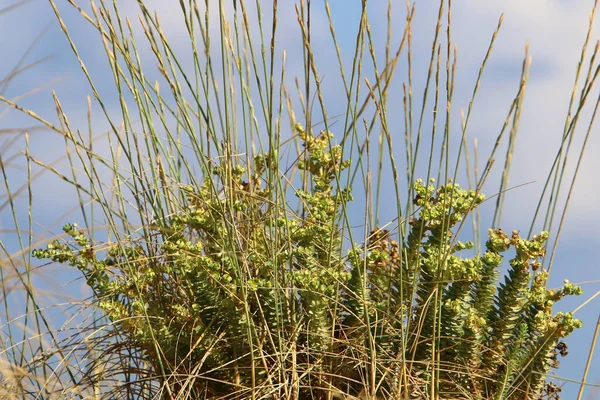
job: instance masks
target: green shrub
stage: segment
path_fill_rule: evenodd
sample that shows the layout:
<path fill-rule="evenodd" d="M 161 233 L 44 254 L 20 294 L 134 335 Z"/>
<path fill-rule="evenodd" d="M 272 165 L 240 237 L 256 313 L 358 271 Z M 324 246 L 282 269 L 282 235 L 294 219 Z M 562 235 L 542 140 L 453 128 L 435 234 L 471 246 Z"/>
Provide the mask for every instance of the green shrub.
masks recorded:
<path fill-rule="evenodd" d="M 543 232 L 530 239 L 490 229 L 483 254 L 467 256 L 474 243 L 457 241 L 458 231 L 466 216 L 485 200 L 483 195 L 450 182 L 437 186 L 417 180 L 414 185 L 416 213 L 405 239 L 395 240 L 392 232 L 376 227 L 363 244 L 353 243 L 344 257 L 341 221 L 344 208 L 352 198 L 349 189 L 338 185 L 342 171 L 351 165 L 342 159 L 340 146 L 329 145 L 333 135 L 323 130 L 318 136 L 297 125 L 297 130 L 307 154 L 294 165 L 310 179 L 312 189 L 294 191 L 302 206 L 300 214 L 270 200 L 267 173 L 278 169 L 279 161 L 274 154 L 257 155 L 249 166 L 226 162 L 213 167 L 213 177 L 206 177 L 202 186 L 182 186 L 186 202 L 176 213 L 156 223 L 144 237 L 116 243 L 94 243 L 73 223 L 64 227 L 72 242 L 55 241 L 33 255 L 78 267 L 94 291 L 100 307 L 131 346 L 141 351 L 158 378 L 174 393 L 184 392 L 192 398 L 307 398 L 369 393 L 389 398 L 428 398 L 428 382 L 435 381 L 439 399 L 484 398 L 538 399 L 547 388 L 545 375 L 555 365 L 562 339 L 582 324 L 569 313 L 552 313 L 553 304 L 566 295 L 581 294 L 581 289 L 567 282 L 558 290 L 546 289 L 547 272 L 540 265 L 549 233 Z M 499 269 L 508 250 L 514 249 L 505 281 L 498 286 Z"/>

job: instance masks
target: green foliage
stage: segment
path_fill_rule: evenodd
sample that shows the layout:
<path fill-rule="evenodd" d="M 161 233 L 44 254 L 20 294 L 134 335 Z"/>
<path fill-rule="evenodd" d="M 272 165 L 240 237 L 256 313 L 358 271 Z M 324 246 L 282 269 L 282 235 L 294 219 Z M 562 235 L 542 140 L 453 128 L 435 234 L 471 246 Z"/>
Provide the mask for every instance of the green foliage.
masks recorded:
<path fill-rule="evenodd" d="M 351 198 L 350 190 L 336 184 L 350 162 L 342 160 L 342 147 L 329 145 L 333 135 L 325 131 L 316 136 L 296 125 L 307 156 L 295 165 L 311 181 L 310 190 L 294 192 L 302 205 L 301 216 L 269 199 L 273 188 L 262 184 L 279 163 L 276 154 L 261 154 L 245 167 L 227 161 L 215 167 L 200 187 L 184 186 L 186 204 L 162 223 L 150 228 L 153 240 L 95 244 L 73 223 L 64 227 L 72 242 L 55 241 L 33 255 L 78 267 L 98 297 L 98 306 L 144 356 L 155 372 L 165 368 L 185 377 L 195 376 L 189 392 L 193 398 L 234 396 L 248 399 L 251 389 L 265 396 L 283 386 L 295 387 L 298 398 L 326 398 L 327 392 L 359 394 L 369 380 L 379 382 L 378 394 L 427 398 L 425 384 L 436 380 L 440 398 L 466 398 L 464 393 L 481 398 L 539 399 L 545 389 L 545 375 L 556 363 L 557 343 L 582 324 L 569 313 L 551 313 L 554 303 L 567 295 L 580 294 L 582 290 L 567 282 L 558 290 L 546 289 L 548 273 L 540 267 L 548 235 L 546 231 L 527 240 L 514 231 L 510 237 L 501 230 L 489 230 L 485 253 L 469 256 L 474 243 L 457 241 L 458 231 L 468 214 L 485 200 L 483 195 L 451 182 L 435 187 L 435 182 L 414 182 L 414 203 L 419 209 L 406 236 L 394 241 L 391 231 L 375 228 L 363 244 L 351 243 L 347 257 L 342 252 L 341 215 Z M 498 286 L 499 269 L 508 250 L 514 250 L 505 281 Z M 184 384 L 176 381 L 167 383 L 179 389 Z"/>

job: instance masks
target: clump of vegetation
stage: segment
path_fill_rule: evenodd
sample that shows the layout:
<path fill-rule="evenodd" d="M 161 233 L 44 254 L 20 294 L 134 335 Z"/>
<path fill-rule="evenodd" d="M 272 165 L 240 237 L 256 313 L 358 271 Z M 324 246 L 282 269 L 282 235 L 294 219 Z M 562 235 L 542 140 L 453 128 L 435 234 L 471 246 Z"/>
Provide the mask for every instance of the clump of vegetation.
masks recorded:
<path fill-rule="evenodd" d="M 548 273 L 540 265 L 549 233 L 543 232 L 530 239 L 490 229 L 483 254 L 470 254 L 474 243 L 457 241 L 459 228 L 469 214 L 485 200 L 483 195 L 450 182 L 435 187 L 435 181 L 414 183 L 416 214 L 404 239 L 394 240 L 393 232 L 376 227 L 363 244 L 351 243 L 349 252 L 344 256 L 340 222 L 351 191 L 336 184 L 350 163 L 342 158 L 341 146 L 329 144 L 334 135 L 325 130 L 316 135 L 297 124 L 296 128 L 307 154 L 295 166 L 311 181 L 310 189 L 294 192 L 302 205 L 301 212 L 296 215 L 289 205 L 271 202 L 266 176 L 280 165 L 275 154 L 260 154 L 245 166 L 228 161 L 216 166 L 200 187 L 182 186 L 186 202 L 177 212 L 152 226 L 144 240 L 100 244 L 93 242 L 73 223 L 63 228 L 72 241 L 55 241 L 33 255 L 78 267 L 97 296 L 99 306 L 131 347 L 141 352 L 165 390 L 165 398 L 183 391 L 192 398 L 342 398 L 366 395 L 388 398 L 428 398 L 428 386 L 435 380 L 438 399 L 481 398 L 539 399 L 549 388 L 545 376 L 556 364 L 556 355 L 565 351 L 562 339 L 582 324 L 569 313 L 552 314 L 553 305 L 566 295 L 581 294 L 581 289 L 568 282 L 557 291 L 546 288 Z M 498 286 L 499 270 L 508 251 L 514 250 L 504 282 Z"/>
<path fill-rule="evenodd" d="M 66 169 L 36 156 L 27 135 L 4 142 L 0 155 L 5 190 L 0 190 L 2 220 L 13 220 L 17 245 L 0 242 L 0 279 L 4 306 L 1 316 L 0 398 L 89 399 L 306 399 L 557 400 L 561 389 L 550 377 L 568 348 L 563 339 L 582 324 L 570 313 L 557 312 L 555 305 L 566 296 L 581 294 L 581 289 L 567 281 L 557 289 L 547 287 L 561 229 L 596 113 L 585 110 L 599 70 L 596 54 L 586 54 L 596 12 L 591 11 L 588 33 L 577 66 L 564 128 L 544 136 L 557 142 L 556 154 L 526 233 L 502 231 L 502 215 L 529 73 L 529 56 L 526 52 L 515 94 L 498 135 L 470 146 L 476 97 L 486 89 L 485 71 L 503 20 L 500 15 L 472 88 L 455 74 L 460 63 L 452 27 L 454 1 L 440 0 L 431 45 L 416 40 L 414 3 L 382 13 L 382 0 L 358 2 L 351 11 L 346 2 L 276 1 L 174 1 L 180 20 L 175 22 L 171 2 L 137 2 L 139 15 L 113 1 L 98 0 L 89 5 L 48 1 L 90 88 L 87 133 L 54 96 L 55 117 L 45 117 L 0 94 L 1 103 L 30 117 L 65 141 Z M 35 181 L 44 171 L 71 187 L 80 212 L 58 237 L 38 238 L 39 219 Z M 73 286 L 39 290 L 49 263 L 38 266 L 31 256 L 50 261 L 70 278 L 83 275 L 90 299 L 63 299 Z M 93 40 L 72 30 L 62 7 L 72 7 L 94 30 L 106 54 L 105 64 L 101 66 Z M 498 193 L 490 230 L 479 219 L 485 193 Z M 576 128 L 588 118 L 587 137 L 574 139 Z M 168 18 L 152 7 L 168 3 Z M 108 79 L 97 72 L 110 72 L 115 86 L 106 89 Z M 579 388 L 583 396 L 591 354 Z M 566 163 L 578 157 L 573 174 Z M 22 160 L 14 177 L 9 169 Z M 330 51 L 320 51 L 330 38 Z M 328 69 L 337 58 L 339 70 Z M 30 68 L 23 67 L 5 81 Z"/>

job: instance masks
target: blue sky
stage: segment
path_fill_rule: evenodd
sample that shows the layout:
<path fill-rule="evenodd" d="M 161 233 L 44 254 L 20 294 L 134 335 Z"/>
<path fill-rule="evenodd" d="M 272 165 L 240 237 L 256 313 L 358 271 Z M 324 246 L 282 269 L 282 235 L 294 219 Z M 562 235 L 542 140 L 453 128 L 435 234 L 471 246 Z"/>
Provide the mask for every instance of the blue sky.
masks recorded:
<path fill-rule="evenodd" d="M 534 183 L 510 192 L 506 199 L 502 228 L 527 231 L 537 200 L 559 144 L 573 82 L 576 65 L 585 36 L 593 1 L 568 2 L 553 0 L 532 0 L 474 1 L 466 0 L 453 4 L 453 41 L 458 47 L 457 87 L 453 105 L 453 121 L 460 121 L 460 110 L 466 110 L 477 72 L 500 14 L 504 12 L 504 23 L 482 83 L 468 133 L 468 141 L 478 138 L 482 161 L 486 159 L 502 124 L 517 88 L 525 44 L 529 42 L 532 64 L 510 184 Z M 92 93 L 47 1 L 33 0 L 10 13 L 0 15 L 0 42 L 3 58 L 0 68 L 0 77 L 6 76 L 36 37 L 48 28 L 25 60 L 29 62 L 48 56 L 52 58 L 21 75 L 2 94 L 8 98 L 14 98 L 49 83 L 47 87 L 17 102 L 56 123 L 52 91 L 56 93 L 74 126 L 86 131 L 86 97 Z M 573 309 L 600 289 L 600 206 L 600 185 L 595 184 L 600 166 L 600 141 L 596 125 L 585 156 L 571 202 L 552 273 L 551 285 L 558 286 L 565 277 L 574 282 L 591 282 L 584 285 L 585 296 L 566 300 L 562 306 L 566 310 Z M 119 115 L 111 74 L 98 36 L 71 7 L 61 2 L 60 9 L 82 55 L 112 115 Z M 46 173 L 33 187 L 35 227 L 41 238 L 47 232 L 57 233 L 77 203 L 70 186 Z M 342 90 L 337 64 L 334 60 L 328 26 L 321 1 L 314 0 L 313 41 L 331 116 L 345 110 L 337 104 L 335 94 Z M 422 93 L 438 6 L 437 2 L 417 1 L 413 33 L 415 104 Z M 574 380 L 580 380 L 600 306 L 600 298 L 596 298 L 576 314 L 584 321 L 584 327 L 568 339 L 570 354 L 562 363 L 559 374 Z M 300 41 L 292 0 L 280 1 L 278 47 L 288 50 L 287 77 L 301 74 L 301 58 L 294 51 Z M 330 3 L 341 48 L 346 60 L 350 60 L 360 11 L 360 1 L 332 0 Z M 149 8 L 158 10 L 165 31 L 177 50 L 185 54 L 184 39 L 179 46 L 178 37 L 188 37 L 179 16 L 178 1 L 147 1 Z M 45 131 L 31 132 L 31 154 L 47 162 L 58 159 L 57 167 L 66 170 L 63 141 L 57 134 Z M 371 24 L 376 43 L 385 43 L 386 1 L 373 0 L 369 9 Z M 32 126 L 30 118 L 2 107 L 0 111 L 0 129 Z M 15 246 L 12 216 L 3 208 L 0 212 L 0 239 L 10 246 Z M 394 1 L 394 39 L 398 40 L 404 27 L 404 2 Z M 25 181 L 25 171 L 18 158 L 8 171 L 12 190 Z M 120 0 L 121 10 L 137 24 L 135 0 Z M 396 85 L 396 93 L 391 95 L 390 106 L 398 108 L 398 120 L 391 120 L 402 127 L 400 86 Z M 600 385 L 600 361 L 597 356 L 590 372 L 589 381 Z M 96 111 L 94 130 L 98 133 L 108 130 L 108 125 Z M 148 47 L 141 46 L 142 58 L 150 70 L 155 67 Z M 26 223 L 26 196 L 21 197 L 19 220 Z M 566 385 L 564 398 L 574 398 L 578 385 Z M 582 123 L 573 144 L 580 145 L 586 127 Z M 491 194 L 497 189 L 497 174 L 484 191 Z M 15 154 L 25 144 L 20 141 L 2 156 Z M 403 132 L 398 129 L 397 150 L 402 155 Z M 599 36 L 597 21 L 590 45 L 592 49 Z M 600 392 L 588 390 L 587 395 L 600 398 Z M 264 0 L 264 12 L 268 15 L 270 2 Z M 596 88 L 591 95 L 591 104 L 599 94 Z M 576 161 L 571 160 L 570 172 Z M 398 74 L 406 74 L 400 67 Z"/>

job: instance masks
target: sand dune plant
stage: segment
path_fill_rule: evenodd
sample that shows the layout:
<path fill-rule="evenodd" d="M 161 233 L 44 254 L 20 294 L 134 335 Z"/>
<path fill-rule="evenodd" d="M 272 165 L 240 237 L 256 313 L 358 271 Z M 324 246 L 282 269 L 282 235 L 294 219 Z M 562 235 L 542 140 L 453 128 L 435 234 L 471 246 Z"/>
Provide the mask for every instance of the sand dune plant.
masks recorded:
<path fill-rule="evenodd" d="M 134 238 L 128 243 L 94 243 L 73 223 L 63 228 L 72 241 L 56 241 L 33 255 L 78 267 L 97 296 L 98 304 L 128 343 L 137 347 L 154 372 L 166 367 L 165 384 L 194 398 L 249 398 L 251 392 L 258 397 L 328 398 L 326 393 L 358 395 L 372 380 L 378 383 L 369 389 L 386 398 L 424 397 L 422 384 L 437 374 L 441 398 L 463 398 L 465 393 L 476 393 L 481 398 L 538 398 L 545 387 L 545 376 L 556 358 L 560 340 L 581 324 L 569 313 L 552 315 L 552 305 L 566 295 L 581 293 L 579 288 L 568 283 L 558 290 L 546 289 L 547 272 L 538 262 L 545 254 L 546 231 L 528 241 L 515 232 L 510 236 L 499 230 L 490 230 L 484 255 L 471 257 L 460 256 L 474 244 L 454 241 L 454 229 L 485 197 L 448 182 L 437 189 L 418 180 L 414 186 L 417 214 L 404 244 L 391 239 L 389 230 L 375 229 L 366 244 L 354 244 L 347 257 L 342 257 L 339 221 L 343 207 L 351 198 L 350 190 L 333 186 L 334 178 L 350 164 L 341 158 L 341 146 L 327 146 L 331 135 L 324 130 L 316 136 L 297 126 L 308 159 L 295 166 L 311 178 L 312 190 L 295 192 L 302 205 L 300 216 L 269 202 L 264 171 L 278 164 L 269 153 L 255 157 L 251 165 L 217 165 L 201 187 L 182 186 L 186 199 L 179 212 L 150 226 L 147 237 Z M 516 250 L 504 283 L 496 290 L 503 254 L 512 247 Z"/>

